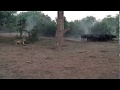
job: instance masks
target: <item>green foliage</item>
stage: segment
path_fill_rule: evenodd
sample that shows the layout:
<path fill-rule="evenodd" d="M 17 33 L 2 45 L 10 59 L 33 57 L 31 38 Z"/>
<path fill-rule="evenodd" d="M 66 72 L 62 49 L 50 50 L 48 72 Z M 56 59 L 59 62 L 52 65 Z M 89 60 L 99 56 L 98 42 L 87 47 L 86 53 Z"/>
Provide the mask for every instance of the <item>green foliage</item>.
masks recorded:
<path fill-rule="evenodd" d="M 92 28 L 91 27 L 91 32 L 94 33 L 99 33 L 106 34 L 110 34 L 117 35 L 118 37 L 119 27 L 119 22 L 118 24 L 119 20 L 118 22 L 119 19 L 117 14 L 116 17 L 112 17 L 109 15 L 103 19 L 101 20 L 103 21 L 96 22 Z"/>
<path fill-rule="evenodd" d="M 26 25 L 26 19 L 22 17 L 20 17 L 18 21 L 17 26 L 18 27 L 17 30 L 19 31 L 20 35 L 21 38 L 23 34 L 24 29 L 25 31 Z"/>
<path fill-rule="evenodd" d="M 21 37 L 25 30 L 28 34 L 29 32 L 29 39 L 31 39 L 31 42 L 37 41 L 37 37 L 39 36 L 54 37 L 56 32 L 57 28 L 56 22 L 51 20 L 51 19 L 48 15 L 44 15 L 41 11 L 32 11 L 22 12 L 18 14 L 16 14 L 16 11 L 0 11 L 0 32 L 17 32 L 19 31 L 21 35 Z M 67 37 L 80 37 L 80 35 L 90 33 L 106 33 L 110 34 L 119 35 L 119 17 L 117 14 L 116 17 L 113 17 L 109 15 L 104 18 L 104 19 L 100 21 L 96 20 L 96 18 L 92 16 L 88 16 L 80 20 L 76 20 L 74 21 L 68 22 L 66 18 L 68 17 L 65 17 L 64 24 L 65 29 L 66 29 L 70 27 L 73 28 L 66 32 L 64 36 Z"/>
<path fill-rule="evenodd" d="M 73 29 L 71 29 L 67 32 L 65 34 L 66 37 L 71 37 L 71 36 L 76 38 L 80 36 L 80 35 L 84 33 L 83 28 L 81 28 L 81 22 L 76 20 L 77 21 L 71 22 L 70 21 L 69 26 Z"/>
<path fill-rule="evenodd" d="M 27 40 L 30 42 L 34 43 L 35 42 L 38 40 L 38 31 L 36 27 L 35 27 L 29 32 L 28 33 L 29 35 Z"/>
<path fill-rule="evenodd" d="M 6 31 L 9 32 L 15 31 L 15 27 L 16 15 L 15 17 L 16 11 L 0 11 L 0 27 L 1 31 L 6 32 Z"/>
<path fill-rule="evenodd" d="M 95 25 L 91 28 L 91 32 L 94 34 L 99 34 L 97 33 L 102 34 L 110 34 L 110 33 L 107 27 L 107 24 L 103 22 L 99 22 L 95 23 Z"/>
<path fill-rule="evenodd" d="M 64 27 L 65 29 L 69 28 L 69 23 L 66 18 L 65 16 L 64 19 Z"/>
<path fill-rule="evenodd" d="M 29 32 L 31 32 L 31 30 L 35 27 L 36 27 L 37 33 L 38 34 L 44 36 L 54 36 L 55 35 L 56 27 L 56 23 L 53 21 L 51 19 L 48 15 L 45 15 L 39 11 L 40 12 L 36 11 L 29 11 L 27 12 L 23 12 L 18 15 L 18 17 L 24 17 L 26 19 L 26 23 L 27 25 L 25 29 L 26 30 Z"/>

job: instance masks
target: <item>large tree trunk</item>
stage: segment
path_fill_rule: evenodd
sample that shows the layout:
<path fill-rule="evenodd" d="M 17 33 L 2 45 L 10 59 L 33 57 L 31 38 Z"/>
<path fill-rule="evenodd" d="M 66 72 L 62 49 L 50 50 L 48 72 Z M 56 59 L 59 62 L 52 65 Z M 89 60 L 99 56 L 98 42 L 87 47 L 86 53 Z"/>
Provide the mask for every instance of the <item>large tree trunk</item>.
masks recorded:
<path fill-rule="evenodd" d="M 68 31 L 69 29 L 70 31 L 70 28 L 66 29 L 64 29 L 64 18 L 65 20 L 64 15 L 64 11 L 58 11 L 58 17 L 56 21 L 57 21 L 57 28 L 55 37 L 56 41 L 56 45 L 55 45 L 57 50 L 61 50 L 61 46 L 63 45 L 64 35 L 64 33 Z"/>
<path fill-rule="evenodd" d="M 61 50 L 61 46 L 63 41 L 64 27 L 64 11 L 58 11 L 57 25 L 56 36 L 55 35 L 56 43 L 56 48 L 57 50 Z"/>

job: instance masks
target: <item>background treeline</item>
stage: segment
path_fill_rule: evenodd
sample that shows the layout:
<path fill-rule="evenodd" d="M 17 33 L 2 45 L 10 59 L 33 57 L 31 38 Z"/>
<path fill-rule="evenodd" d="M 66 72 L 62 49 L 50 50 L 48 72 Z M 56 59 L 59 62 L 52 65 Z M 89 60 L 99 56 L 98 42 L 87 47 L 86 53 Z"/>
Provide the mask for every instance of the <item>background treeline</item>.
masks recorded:
<path fill-rule="evenodd" d="M 7 33 L 14 33 L 19 32 L 23 30 L 23 31 L 21 34 L 25 31 L 28 32 L 33 32 L 31 31 L 35 30 L 36 34 L 40 36 L 53 37 L 55 36 L 56 31 L 57 27 L 56 22 L 55 20 L 51 20 L 51 18 L 47 15 L 43 15 L 45 14 L 40 11 L 34 11 L 22 12 L 18 14 L 17 15 L 17 11 L 0 11 L 0 32 Z M 112 34 L 118 36 L 119 28 L 119 16 L 117 15 L 114 17 L 113 17 L 109 15 L 104 18 L 105 19 L 100 20 L 96 20 L 96 18 L 92 16 L 87 16 L 87 17 L 80 20 L 76 20 L 69 22 L 67 21 L 66 16 L 65 21 L 65 28 L 71 27 L 71 29 L 67 32 L 65 33 L 65 37 L 76 37 L 74 38 L 80 37 L 80 35 L 84 34 L 95 33 L 108 34 Z"/>

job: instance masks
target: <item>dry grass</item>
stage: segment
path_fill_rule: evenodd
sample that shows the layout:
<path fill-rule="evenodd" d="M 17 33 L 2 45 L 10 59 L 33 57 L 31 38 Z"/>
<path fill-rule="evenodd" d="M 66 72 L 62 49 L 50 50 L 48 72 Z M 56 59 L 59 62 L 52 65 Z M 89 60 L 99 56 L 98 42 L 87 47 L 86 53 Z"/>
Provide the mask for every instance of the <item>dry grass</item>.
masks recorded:
<path fill-rule="evenodd" d="M 0 78 L 3 79 L 32 79 L 81 79 L 115 79 L 119 78 L 119 71 L 118 67 L 119 63 L 118 50 L 118 42 L 79 42 L 65 41 L 64 44 L 63 48 L 61 51 L 57 51 L 53 49 L 54 45 L 54 40 L 42 39 L 41 39 L 37 42 L 33 44 L 29 44 L 25 46 L 17 46 L 12 43 L 12 40 L 14 40 L 14 38 L 0 37 Z"/>

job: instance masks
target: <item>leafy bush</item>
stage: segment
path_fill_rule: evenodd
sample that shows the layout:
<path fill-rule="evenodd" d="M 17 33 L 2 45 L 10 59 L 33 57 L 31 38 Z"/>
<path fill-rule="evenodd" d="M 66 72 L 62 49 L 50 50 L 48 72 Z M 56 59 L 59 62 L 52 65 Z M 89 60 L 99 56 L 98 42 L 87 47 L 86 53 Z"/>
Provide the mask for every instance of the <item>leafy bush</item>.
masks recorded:
<path fill-rule="evenodd" d="M 15 39 L 21 39 L 23 38 L 18 35 L 17 36 L 16 34 Z"/>
<path fill-rule="evenodd" d="M 33 28 L 29 33 L 28 31 L 28 35 L 29 35 L 27 39 L 28 41 L 33 43 L 37 41 L 38 39 L 38 30 L 35 28 L 37 27 Z"/>

